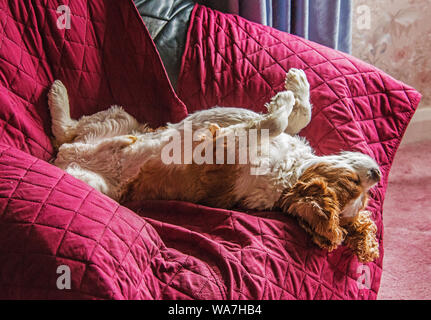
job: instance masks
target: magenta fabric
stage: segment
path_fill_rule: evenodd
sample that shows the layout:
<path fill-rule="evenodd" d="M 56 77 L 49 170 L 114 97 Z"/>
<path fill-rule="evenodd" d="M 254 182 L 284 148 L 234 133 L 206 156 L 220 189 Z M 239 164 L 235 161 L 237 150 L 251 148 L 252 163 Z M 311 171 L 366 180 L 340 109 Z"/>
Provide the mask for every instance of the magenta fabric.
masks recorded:
<path fill-rule="evenodd" d="M 297 249 L 297 255 L 290 255 L 284 263 L 289 265 L 290 272 L 298 273 L 305 272 L 306 276 L 300 286 L 311 298 L 319 298 L 321 289 L 326 285 L 332 293 L 331 297 L 376 299 L 382 272 L 383 242 L 382 207 L 389 173 L 394 157 L 406 128 L 420 101 L 421 95 L 414 89 L 392 78 L 380 70 L 353 57 L 296 36 L 281 32 L 271 28 L 250 22 L 236 15 L 223 14 L 202 6 L 196 6 L 192 14 L 192 24 L 189 28 L 187 50 L 183 57 L 182 69 L 178 82 L 178 93 L 190 112 L 211 107 L 215 105 L 244 107 L 257 111 L 265 112 L 264 104 L 283 87 L 286 72 L 292 67 L 302 69 L 306 72 L 311 88 L 311 101 L 313 105 L 312 122 L 300 133 L 307 138 L 318 154 L 328 154 L 344 150 L 359 151 L 374 157 L 382 168 L 383 180 L 371 193 L 372 197 L 368 208 L 377 224 L 381 258 L 369 264 L 371 289 L 359 290 L 357 283 L 359 276 L 356 272 L 364 269 L 355 258 L 341 248 L 333 253 L 319 257 L 312 253 L 313 245 Z M 284 283 L 285 276 L 280 273 L 276 285 L 292 294 L 292 288 Z M 310 256 L 317 260 L 320 267 L 310 271 Z M 292 232 L 285 237 L 292 240 Z M 334 276 L 331 280 L 325 279 L 328 275 Z M 297 259 L 300 254 L 305 260 Z"/>
<path fill-rule="evenodd" d="M 0 141 L 16 147 L 45 160 L 49 159 L 53 152 L 49 138 L 50 132 L 50 120 L 46 96 L 48 88 L 55 79 L 61 79 L 69 91 L 72 118 L 101 111 L 113 104 L 123 105 L 128 111 L 141 121 L 149 122 L 153 127 L 161 126 L 167 121 L 179 121 L 187 114 L 184 104 L 177 98 L 170 84 L 156 49 L 132 1 L 69 1 L 53 0 L 29 2 L 23 0 L 0 1 Z M 57 22 L 64 13 L 56 11 L 63 3 L 70 7 L 70 29 L 58 29 Z"/>
<path fill-rule="evenodd" d="M 357 260 L 347 248 L 341 247 L 330 254 L 316 247 L 295 220 L 281 213 L 246 213 L 212 208 L 176 201 L 149 201 L 122 206 L 47 162 L 54 154 L 49 138 L 50 125 L 46 94 L 53 79 L 61 79 L 69 89 L 74 117 L 104 109 L 114 103 L 122 105 L 141 121 L 148 121 L 154 126 L 183 119 L 188 112 L 182 101 L 186 102 L 189 112 L 216 104 L 242 106 L 261 111 L 263 103 L 282 86 L 284 74 L 291 67 L 305 69 L 312 85 L 312 99 L 315 106 L 313 121 L 303 133 L 321 154 L 343 149 L 360 150 L 376 157 L 383 169 L 385 179 L 374 192 L 370 207 L 379 226 L 379 238 L 382 246 L 381 210 L 388 172 L 400 140 L 420 98 L 417 92 L 383 73 L 348 56 L 301 39 L 199 6 L 194 9 L 180 78 L 179 99 L 173 91 L 152 41 L 131 1 L 70 1 L 72 29 L 60 30 L 56 25 L 60 1 L 49 0 L 31 4 L 15 0 L 0 4 L 0 298 L 7 299 L 275 299 L 375 299 L 381 276 L 382 259 L 370 264 L 370 289 L 358 289 L 357 280 L 360 275 Z M 57 267 L 67 265 L 71 272 L 71 289 L 57 289 Z"/>

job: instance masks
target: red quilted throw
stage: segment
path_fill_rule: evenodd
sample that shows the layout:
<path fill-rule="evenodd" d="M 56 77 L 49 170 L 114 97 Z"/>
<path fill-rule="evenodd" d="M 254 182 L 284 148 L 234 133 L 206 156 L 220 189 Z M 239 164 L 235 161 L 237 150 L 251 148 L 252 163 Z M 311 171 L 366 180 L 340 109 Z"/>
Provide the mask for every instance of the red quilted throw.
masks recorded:
<path fill-rule="evenodd" d="M 349 251 L 342 248 L 330 254 L 318 250 L 306 240 L 296 224 L 279 215 L 274 216 L 270 219 L 257 219 L 254 233 L 259 235 L 264 252 L 264 276 L 257 294 L 244 289 L 250 287 L 238 285 L 242 291 L 234 297 L 313 299 L 376 299 L 382 272 L 383 240 L 382 209 L 389 171 L 405 130 L 422 96 L 414 89 L 392 78 L 383 72 L 351 56 L 275 29 L 250 22 L 238 16 L 224 14 L 198 5 L 194 11 L 188 35 L 187 50 L 184 55 L 178 90 L 180 98 L 186 103 L 189 112 L 214 106 L 236 106 L 264 112 L 264 104 L 278 92 L 284 90 L 285 74 L 292 68 L 304 69 L 310 83 L 313 108 L 312 121 L 300 134 L 307 138 L 318 154 L 329 154 L 345 150 L 362 152 L 376 159 L 381 167 L 383 175 L 382 182 L 373 190 L 369 208 L 378 226 L 378 237 L 380 241 L 380 259 L 365 266 L 359 264 Z M 254 267 L 249 267 L 244 274 L 257 278 Z M 254 254 L 245 254 L 246 250 L 241 250 L 241 261 L 245 261 Z M 261 265 L 255 261 L 253 265 Z"/>
<path fill-rule="evenodd" d="M 0 298 L 5 299 L 376 299 L 382 271 L 383 244 L 382 207 L 389 171 L 399 143 L 420 99 L 419 93 L 380 71 L 349 56 L 294 36 L 249 22 L 236 16 L 222 14 L 200 6 L 195 6 L 190 23 L 177 96 L 172 88 L 155 47 L 132 1 L 69 1 L 65 8 L 61 0 L 31 1 L 0 1 Z M 47 162 L 54 154 L 50 141 L 50 122 L 46 94 L 52 80 L 61 79 L 69 90 L 72 118 L 102 110 L 113 104 L 121 105 L 141 121 L 156 126 L 181 120 L 190 112 L 216 105 L 239 106 L 263 112 L 263 106 L 274 93 L 282 89 L 285 73 L 292 67 L 304 69 L 312 87 L 313 120 L 301 134 L 306 136 L 318 153 L 330 153 L 342 150 L 356 150 L 372 155 L 382 167 L 384 179 L 373 192 L 369 208 L 379 228 L 381 255 L 380 260 L 362 266 L 348 248 L 341 247 L 330 254 L 314 245 L 295 220 L 281 213 L 238 212 L 173 201 L 149 201 L 122 206 Z"/>
<path fill-rule="evenodd" d="M 48 88 L 55 79 L 60 79 L 68 89 L 71 105 L 71 116 L 75 118 L 103 110 L 114 104 L 121 105 L 139 120 L 157 127 L 169 121 L 177 122 L 187 115 L 184 105 L 176 96 L 172 89 L 155 47 L 132 1 L 71 1 L 66 5 L 61 0 L 35 1 L 11 1 L 0 1 L 0 141 L 16 147 L 40 158 L 49 159 L 52 154 L 51 144 L 48 138 L 50 134 L 50 120 L 46 96 Z"/>

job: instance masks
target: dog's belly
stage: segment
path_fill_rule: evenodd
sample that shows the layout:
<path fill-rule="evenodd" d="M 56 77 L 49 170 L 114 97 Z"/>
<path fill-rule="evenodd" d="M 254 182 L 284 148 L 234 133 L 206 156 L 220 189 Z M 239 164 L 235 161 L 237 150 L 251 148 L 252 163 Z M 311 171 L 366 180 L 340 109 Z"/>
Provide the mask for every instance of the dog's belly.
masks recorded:
<path fill-rule="evenodd" d="M 61 145 L 55 164 L 113 199 L 121 202 L 141 200 L 181 200 L 221 208 L 231 208 L 238 206 L 248 209 L 266 210 L 271 209 L 279 198 L 283 189 L 290 186 L 297 177 L 294 171 L 295 165 L 311 154 L 311 149 L 303 140 L 284 134 L 272 139 L 269 157 L 271 162 L 270 173 L 262 176 L 252 175 L 250 163 L 242 165 L 238 162 L 231 164 L 198 164 L 165 164 L 162 160 L 162 150 L 170 140 L 166 138 L 170 131 L 180 132 L 180 140 L 183 145 L 184 133 L 178 125 L 173 125 L 165 130 L 155 133 L 142 134 L 138 137 L 127 135 L 94 140 L 88 143 L 80 142 Z M 214 138 L 209 132 L 205 139 L 193 142 L 194 147 Z M 214 148 L 213 156 L 217 155 Z"/>
<path fill-rule="evenodd" d="M 139 173 L 128 185 L 121 199 L 121 202 L 147 200 L 175 200 L 184 201 L 221 208 L 231 208 L 235 206 L 238 201 L 238 197 L 234 192 L 235 181 L 240 170 L 239 166 L 229 165 L 213 165 L 209 164 L 203 165 L 192 164 L 188 165 L 178 165 L 174 164 L 166 165 L 161 162 L 159 158 L 155 157 L 146 162 L 141 168 Z"/>

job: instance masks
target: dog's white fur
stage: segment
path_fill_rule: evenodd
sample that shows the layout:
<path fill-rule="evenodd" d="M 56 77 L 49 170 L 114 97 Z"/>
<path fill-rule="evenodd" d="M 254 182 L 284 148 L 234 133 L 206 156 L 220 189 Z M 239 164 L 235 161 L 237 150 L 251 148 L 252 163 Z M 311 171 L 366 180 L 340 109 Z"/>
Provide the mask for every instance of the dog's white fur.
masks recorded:
<path fill-rule="evenodd" d="M 267 175 L 250 175 L 250 165 L 241 166 L 241 173 L 235 182 L 234 197 L 246 209 L 266 210 L 274 207 L 285 189 L 292 187 L 304 171 L 311 166 L 321 162 L 355 171 L 359 176 L 366 191 L 377 182 L 376 174 L 381 175 L 377 163 L 367 155 L 355 152 L 344 152 L 337 155 L 317 156 L 304 138 L 295 135 L 311 121 L 311 106 L 309 100 L 309 86 L 304 71 L 292 68 L 286 76 L 286 90 L 277 94 L 267 106 L 269 113 L 259 114 L 249 110 L 238 108 L 217 107 L 192 114 L 178 124 L 169 124 L 162 130 L 151 132 L 120 107 L 114 106 L 107 110 L 75 120 L 70 118 L 69 103 L 66 89 L 60 81 L 54 81 L 48 96 L 52 122 L 52 130 L 58 149 L 55 165 L 117 201 L 125 190 L 125 185 L 135 178 L 150 159 L 153 163 L 159 159 L 160 179 L 167 175 L 174 174 L 174 170 L 187 170 L 187 164 L 170 167 L 161 162 L 161 151 L 175 132 L 180 132 L 184 138 L 184 121 L 192 122 L 193 130 L 209 128 L 214 124 L 219 125 L 221 134 L 227 134 L 238 129 L 268 129 L 270 134 L 269 145 L 269 157 L 262 157 L 270 169 Z M 362 202 L 355 198 L 342 212 L 347 217 L 356 215 Z M 172 187 L 177 188 L 181 194 L 182 183 Z"/>

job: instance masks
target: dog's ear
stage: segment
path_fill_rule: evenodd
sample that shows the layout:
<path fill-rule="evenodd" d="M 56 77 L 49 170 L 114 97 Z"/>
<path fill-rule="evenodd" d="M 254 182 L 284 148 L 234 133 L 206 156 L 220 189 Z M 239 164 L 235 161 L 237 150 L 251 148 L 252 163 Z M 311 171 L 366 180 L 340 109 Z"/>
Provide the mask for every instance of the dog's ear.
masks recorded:
<path fill-rule="evenodd" d="M 291 191 L 291 197 L 296 195 L 301 197 L 304 203 L 307 203 L 314 213 L 318 215 L 327 220 L 331 219 L 330 218 L 330 211 L 333 211 L 335 209 L 336 201 L 336 196 L 333 191 L 329 189 L 328 185 L 323 178 L 314 178 L 307 182 L 298 181 L 294 187 Z"/>
<path fill-rule="evenodd" d="M 306 181 L 299 180 L 292 188 L 285 192 L 280 201 L 280 206 L 283 211 L 298 217 L 301 225 L 312 237 L 314 242 L 321 247 L 331 251 L 341 244 L 346 234 L 346 230 L 340 226 L 339 215 L 340 211 L 340 205 L 338 201 L 336 192 L 330 187 L 323 177 L 316 177 Z"/>

